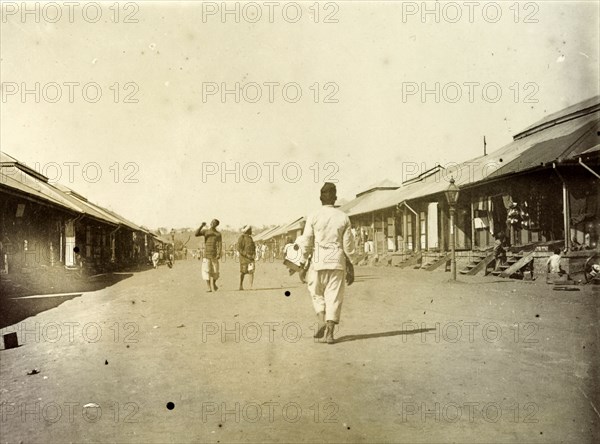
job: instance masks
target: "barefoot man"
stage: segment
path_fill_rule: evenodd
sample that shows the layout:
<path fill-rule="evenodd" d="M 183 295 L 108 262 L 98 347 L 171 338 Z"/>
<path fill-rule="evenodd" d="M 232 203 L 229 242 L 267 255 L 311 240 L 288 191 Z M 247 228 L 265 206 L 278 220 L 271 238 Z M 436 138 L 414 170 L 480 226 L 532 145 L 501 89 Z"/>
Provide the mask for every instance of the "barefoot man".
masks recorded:
<path fill-rule="evenodd" d="M 334 344 L 333 332 L 335 324 L 339 323 L 345 287 L 346 255 L 351 256 L 354 252 L 354 240 L 351 230 L 351 224 L 347 215 L 333 206 L 337 198 L 335 184 L 327 182 L 322 186 L 320 197 L 322 207 L 307 218 L 303 236 L 306 246 L 307 254 L 312 254 L 312 262 L 308 275 L 308 286 L 319 323 L 315 338 L 322 338 L 325 333 L 327 344 Z"/>
<path fill-rule="evenodd" d="M 202 277 L 207 283 L 208 288 L 207 292 L 217 291 L 219 287 L 215 284 L 219 277 L 219 260 L 221 256 L 222 242 L 222 237 L 220 232 L 216 229 L 219 224 L 218 219 L 213 219 L 210 224 L 209 228 L 205 227 L 207 223 L 203 222 L 199 229 L 196 231 L 195 236 L 204 236 L 205 242 L 205 250 L 202 262 Z"/>

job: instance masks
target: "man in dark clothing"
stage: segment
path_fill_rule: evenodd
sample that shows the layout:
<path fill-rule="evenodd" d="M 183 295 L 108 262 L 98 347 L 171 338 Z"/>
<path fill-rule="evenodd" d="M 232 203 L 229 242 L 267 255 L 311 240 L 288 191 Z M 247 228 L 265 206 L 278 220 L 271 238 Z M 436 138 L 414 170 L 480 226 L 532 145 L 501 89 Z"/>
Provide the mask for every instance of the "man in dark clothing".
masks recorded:
<path fill-rule="evenodd" d="M 210 224 L 210 228 L 206 228 L 206 224 L 204 221 L 197 231 L 196 230 L 195 236 L 204 236 L 205 242 L 204 256 L 202 262 L 202 277 L 207 283 L 208 288 L 207 292 L 217 291 L 219 287 L 215 284 L 219 277 L 219 260 L 221 256 L 222 246 L 222 237 L 220 232 L 216 229 L 219 224 L 218 219 L 213 219 Z"/>
<path fill-rule="evenodd" d="M 242 235 L 239 237 L 237 245 L 237 250 L 239 254 L 240 268 L 240 281 L 239 290 L 242 291 L 243 287 L 244 276 L 248 273 L 250 281 L 250 287 L 253 288 L 253 281 L 255 265 L 256 251 L 256 247 L 254 241 L 251 236 L 252 232 L 251 227 L 247 225 L 242 228 Z"/>

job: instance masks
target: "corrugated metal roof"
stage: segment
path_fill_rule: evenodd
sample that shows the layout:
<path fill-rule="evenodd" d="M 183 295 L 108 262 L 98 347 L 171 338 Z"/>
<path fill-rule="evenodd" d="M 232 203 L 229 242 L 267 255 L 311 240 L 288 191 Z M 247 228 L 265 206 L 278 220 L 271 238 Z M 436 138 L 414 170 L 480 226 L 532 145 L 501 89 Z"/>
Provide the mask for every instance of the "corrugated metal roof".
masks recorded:
<path fill-rule="evenodd" d="M 388 201 L 391 195 L 396 194 L 401 189 L 391 190 L 382 189 L 374 191 L 368 194 L 363 194 L 347 204 L 339 208 L 350 216 L 371 212 L 380 209 L 388 207 L 386 206 L 382 206 L 384 202 Z"/>
<path fill-rule="evenodd" d="M 519 155 L 512 161 L 490 174 L 489 178 L 499 177 L 504 175 L 517 173 L 536 168 L 544 167 L 555 162 L 559 162 L 573 158 L 581 154 L 598 143 L 598 137 L 597 133 L 600 128 L 600 112 L 596 112 L 591 115 L 561 124 L 564 135 L 539 142 Z M 587 121 L 582 126 L 581 121 Z M 592 117 L 592 121 L 588 120 Z"/>
<path fill-rule="evenodd" d="M 85 214 L 109 223 L 113 225 L 119 225 L 119 220 L 102 209 L 91 203 L 78 197 L 77 193 L 72 193 L 70 189 L 60 184 L 55 184 L 52 186 L 62 193 L 65 198 L 69 200 L 76 205 L 80 206 L 83 210 Z"/>
<path fill-rule="evenodd" d="M 76 197 L 76 194 L 72 194 L 67 191 L 65 191 L 70 189 L 59 184 L 49 185 L 53 187 L 58 191 L 61 192 L 65 199 L 67 199 L 72 203 L 82 208 L 85 214 L 101 221 L 106 222 L 112 225 L 119 225 L 119 220 L 107 213 L 105 211 L 91 203 L 80 199 L 81 198 Z"/>
<path fill-rule="evenodd" d="M 600 108 L 600 96 L 595 96 L 551 114 L 531 125 L 514 136 L 515 139 L 522 137 L 539 130 L 542 130 L 548 127 L 565 120 L 569 120 L 591 112 L 598 111 Z"/>
<path fill-rule="evenodd" d="M 302 217 L 287 227 L 286 228 L 286 232 L 288 232 L 301 229 L 303 224 L 305 223 L 306 219 L 305 217 Z"/>
<path fill-rule="evenodd" d="M 273 232 L 281 227 L 281 225 L 277 225 L 274 227 L 272 227 L 260 233 L 256 236 L 254 238 L 255 241 L 261 241 L 268 238 L 269 234 Z"/>
<path fill-rule="evenodd" d="M 362 201 L 367 200 L 370 195 L 371 194 L 359 194 L 356 198 L 344 204 L 339 207 L 340 210 L 346 213 L 348 213 L 354 208 L 359 205 Z"/>
<path fill-rule="evenodd" d="M 281 225 L 278 229 L 274 230 L 273 232 L 269 233 L 265 240 L 271 239 L 271 238 L 286 234 L 286 233 L 294 229 L 293 226 L 300 223 L 304 217 L 300 217 L 286 224 Z"/>
<path fill-rule="evenodd" d="M 381 191 L 359 197 L 342 209 L 350 215 L 356 215 L 392 207 L 401 202 L 435 195 L 443 191 L 448 187 L 450 177 L 454 178 L 457 185 L 461 187 L 478 183 L 496 177 L 518 171 L 519 163 L 511 163 L 536 146 L 541 146 L 535 151 L 539 155 L 543 154 L 544 149 L 548 150 L 547 162 L 552 162 L 551 158 L 558 152 L 556 159 L 570 147 L 569 153 L 582 151 L 597 143 L 597 139 L 592 145 L 593 137 L 596 133 L 599 116 L 598 111 L 587 115 L 560 123 L 526 137 L 514 140 L 505 146 L 485 156 L 481 156 L 446 168 L 433 175 L 427 177 L 421 181 L 412 183 L 393 191 Z M 366 201 L 370 195 L 383 197 L 377 197 L 368 202 L 358 201 L 363 197 Z M 526 157 L 523 166 L 532 164 Z M 557 150 L 562 146 L 562 151 Z"/>
<path fill-rule="evenodd" d="M 399 188 L 399 185 L 392 181 L 388 179 L 384 179 L 380 181 L 373 184 L 368 187 L 363 191 L 357 194 L 356 197 L 360 197 L 360 196 L 380 190 L 395 189 Z"/>
<path fill-rule="evenodd" d="M 149 232 L 149 231 L 134 223 L 119 214 L 114 212 L 114 211 L 107 209 L 98 205 L 94 204 L 95 205 L 116 218 L 124 225 L 136 231 Z"/>
<path fill-rule="evenodd" d="M 110 220 L 115 224 L 120 224 L 129 227 L 135 231 L 150 232 L 146 230 L 115 212 L 99 205 L 91 202 L 71 189 L 61 184 L 55 184 L 54 186 L 64 193 L 78 200 L 86 206 L 91 208 L 102 215 L 106 220 Z"/>
<path fill-rule="evenodd" d="M 162 243 L 165 244 L 173 244 L 173 241 L 165 235 L 159 235 L 153 234 L 153 238 L 154 237 Z"/>
<path fill-rule="evenodd" d="M 47 178 L 34 171 L 30 168 L 5 153 L 2 153 L 0 169 L 2 173 L 2 184 L 41 199 L 49 203 L 58 205 L 80 214 L 85 214 L 99 220 L 115 225 L 119 223 L 115 219 L 98 211 L 85 202 L 64 192 L 62 185 L 47 183 Z M 6 172 L 10 169 L 10 173 Z"/>
<path fill-rule="evenodd" d="M 44 182 L 37 183 L 30 180 L 26 183 L 13 177 L 4 173 L 4 167 L 0 171 L 0 187 L 3 187 L 15 191 L 20 194 L 25 194 L 36 199 L 59 207 L 64 210 L 68 210 L 77 213 L 83 213 L 82 209 L 71 204 L 68 200 L 64 199 L 59 195 L 43 186 Z"/>
<path fill-rule="evenodd" d="M 25 194 L 37 199 L 62 208 L 78 214 L 84 213 L 82 208 L 72 203 L 61 194 L 55 190 L 46 183 L 19 170 L 16 174 L 6 172 L 7 167 L 0 167 L 0 187 L 5 187 L 20 193 Z"/>
<path fill-rule="evenodd" d="M 38 171 L 20 162 L 15 158 L 3 152 L 0 152 L 0 167 L 13 167 L 18 169 L 44 182 L 48 183 L 48 178 Z"/>
<path fill-rule="evenodd" d="M 50 204 L 56 205 L 79 214 L 83 214 L 112 225 L 124 225 L 136 231 L 148 232 L 132 222 L 112 211 L 93 203 L 66 186 L 57 183 L 51 184 L 47 182 L 47 178 L 11 156 L 3 152 L 0 155 L 0 185 L 42 200 Z"/>

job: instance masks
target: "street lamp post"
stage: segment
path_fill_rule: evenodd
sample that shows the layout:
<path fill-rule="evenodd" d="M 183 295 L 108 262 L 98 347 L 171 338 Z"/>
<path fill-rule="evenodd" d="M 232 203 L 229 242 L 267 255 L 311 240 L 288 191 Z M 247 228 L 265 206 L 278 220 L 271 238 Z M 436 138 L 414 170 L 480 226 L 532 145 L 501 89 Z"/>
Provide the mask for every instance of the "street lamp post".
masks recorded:
<path fill-rule="evenodd" d="M 449 206 L 450 220 L 450 238 L 451 260 L 451 272 L 452 280 L 456 281 L 456 265 L 455 242 L 455 210 L 458 199 L 459 192 L 459 188 L 455 184 L 455 180 L 451 176 L 449 185 L 445 192 L 444 192 Z"/>

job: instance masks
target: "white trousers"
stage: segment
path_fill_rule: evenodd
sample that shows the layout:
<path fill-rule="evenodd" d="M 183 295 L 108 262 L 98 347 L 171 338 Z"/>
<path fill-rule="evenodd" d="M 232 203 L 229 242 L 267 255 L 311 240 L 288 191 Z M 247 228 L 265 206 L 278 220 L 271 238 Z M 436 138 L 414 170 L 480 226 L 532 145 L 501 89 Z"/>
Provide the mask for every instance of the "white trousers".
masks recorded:
<path fill-rule="evenodd" d="M 344 270 L 321 270 L 317 271 L 311 268 L 308 274 L 308 287 L 316 313 L 325 312 L 325 320 L 339 323 L 344 295 L 345 283 L 345 274 Z"/>

